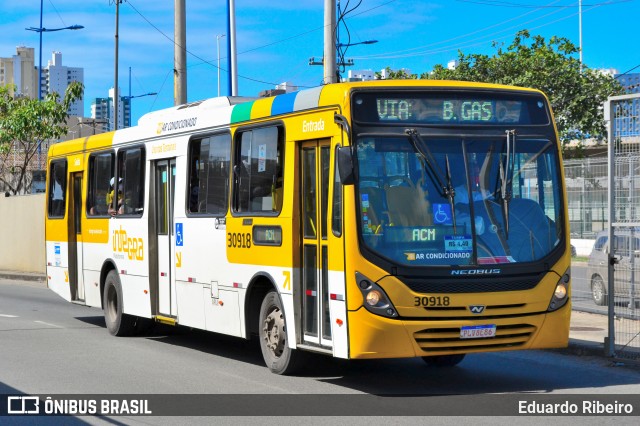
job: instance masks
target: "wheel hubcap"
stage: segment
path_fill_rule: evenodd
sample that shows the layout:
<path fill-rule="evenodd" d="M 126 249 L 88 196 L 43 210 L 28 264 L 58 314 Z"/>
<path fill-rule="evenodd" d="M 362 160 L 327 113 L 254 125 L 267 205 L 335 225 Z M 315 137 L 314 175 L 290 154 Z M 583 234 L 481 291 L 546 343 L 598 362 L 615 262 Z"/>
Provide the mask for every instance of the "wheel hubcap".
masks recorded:
<path fill-rule="evenodd" d="M 264 345 L 277 357 L 281 356 L 284 349 L 285 341 L 285 323 L 282 312 L 277 307 L 268 314 L 264 321 L 263 329 L 264 335 Z"/>

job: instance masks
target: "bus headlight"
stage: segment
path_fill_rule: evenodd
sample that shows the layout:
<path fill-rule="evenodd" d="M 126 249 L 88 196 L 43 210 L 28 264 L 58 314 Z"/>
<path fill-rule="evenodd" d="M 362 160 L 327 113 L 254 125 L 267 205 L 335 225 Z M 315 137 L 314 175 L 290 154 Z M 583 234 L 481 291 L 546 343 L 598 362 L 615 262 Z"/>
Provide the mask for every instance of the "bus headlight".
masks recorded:
<path fill-rule="evenodd" d="M 570 274 L 568 269 L 557 283 L 556 287 L 548 308 L 548 313 L 559 309 L 566 304 L 569 298 L 568 297 L 570 278 Z"/>
<path fill-rule="evenodd" d="M 366 295 L 366 301 L 370 306 L 374 306 L 378 304 L 381 298 L 381 294 L 376 290 L 370 290 Z"/>
<path fill-rule="evenodd" d="M 356 275 L 358 286 L 363 296 L 364 300 L 363 306 L 370 312 L 388 318 L 397 318 L 398 314 L 395 308 L 382 288 L 371 280 L 357 272 Z"/>
<path fill-rule="evenodd" d="M 565 298 L 567 294 L 567 290 L 564 284 L 565 283 L 561 283 L 559 284 L 558 284 L 554 293 L 554 297 L 557 299 L 561 299 Z"/>

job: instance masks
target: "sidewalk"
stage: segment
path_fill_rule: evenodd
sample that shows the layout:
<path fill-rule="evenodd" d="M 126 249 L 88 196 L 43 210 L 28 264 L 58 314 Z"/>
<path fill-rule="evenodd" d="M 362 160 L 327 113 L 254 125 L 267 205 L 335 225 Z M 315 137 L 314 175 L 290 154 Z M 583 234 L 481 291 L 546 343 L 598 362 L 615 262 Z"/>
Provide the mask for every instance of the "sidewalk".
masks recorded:
<path fill-rule="evenodd" d="M 608 335 L 608 319 L 607 315 L 591 313 L 573 310 L 571 316 L 569 338 L 569 347 L 566 349 L 577 355 L 605 356 L 605 347 L 604 343 L 605 339 Z"/>
<path fill-rule="evenodd" d="M 608 319 L 606 315 L 590 313 L 573 310 L 571 316 L 569 340 L 569 347 L 566 349 L 559 349 L 568 351 L 576 355 L 605 356 L 605 351 L 604 340 L 608 333 Z M 44 274 L 20 272 L 16 271 L 0 271 L 0 279 L 26 281 L 46 287 L 46 278 Z"/>

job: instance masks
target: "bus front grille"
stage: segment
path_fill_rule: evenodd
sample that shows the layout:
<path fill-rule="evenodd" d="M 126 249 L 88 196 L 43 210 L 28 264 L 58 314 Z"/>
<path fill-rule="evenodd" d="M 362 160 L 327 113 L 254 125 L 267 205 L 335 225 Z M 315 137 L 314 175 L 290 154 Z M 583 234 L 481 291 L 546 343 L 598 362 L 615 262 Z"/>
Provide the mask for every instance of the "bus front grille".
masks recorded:
<path fill-rule="evenodd" d="M 512 348 L 525 345 L 536 331 L 536 326 L 529 324 L 512 324 L 510 325 L 498 325 L 496 328 L 496 335 L 490 338 L 462 339 L 460 336 L 460 328 L 432 328 L 419 331 L 414 334 L 414 338 L 421 349 L 426 352 L 458 351 L 463 352 L 475 350 L 498 349 Z"/>

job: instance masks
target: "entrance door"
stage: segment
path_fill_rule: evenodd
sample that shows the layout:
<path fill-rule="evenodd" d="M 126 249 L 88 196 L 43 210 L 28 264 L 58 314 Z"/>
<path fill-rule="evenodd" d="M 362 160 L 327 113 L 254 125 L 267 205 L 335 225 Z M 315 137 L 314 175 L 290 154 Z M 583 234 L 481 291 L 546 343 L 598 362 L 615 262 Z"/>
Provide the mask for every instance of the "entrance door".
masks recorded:
<path fill-rule="evenodd" d="M 155 205 L 157 244 L 158 302 L 158 313 L 167 316 L 177 316 L 177 310 L 175 280 L 175 262 L 173 261 L 175 253 L 174 211 L 173 211 L 175 188 L 175 159 L 158 160 L 155 165 L 155 175 L 154 179 L 155 191 Z"/>
<path fill-rule="evenodd" d="M 70 213 L 68 216 L 68 237 L 69 245 L 68 249 L 69 257 L 68 267 L 69 273 L 69 282 L 72 301 L 85 301 L 85 296 L 83 274 L 83 252 L 82 231 L 81 227 L 82 219 L 82 173 L 71 173 L 70 178 L 71 189 L 70 206 Z"/>
<path fill-rule="evenodd" d="M 305 342 L 328 347 L 332 347 L 332 338 L 330 324 L 328 282 L 328 261 L 329 257 L 327 236 L 328 230 L 327 218 L 329 185 L 330 157 L 330 146 L 328 140 L 301 143 L 300 153 L 301 175 L 301 199 L 302 279 L 302 302 L 303 334 Z"/>

